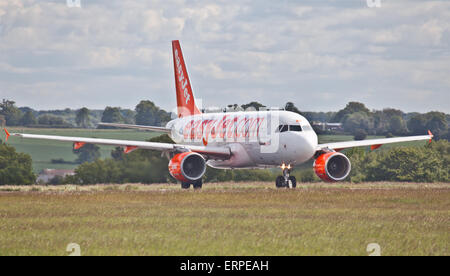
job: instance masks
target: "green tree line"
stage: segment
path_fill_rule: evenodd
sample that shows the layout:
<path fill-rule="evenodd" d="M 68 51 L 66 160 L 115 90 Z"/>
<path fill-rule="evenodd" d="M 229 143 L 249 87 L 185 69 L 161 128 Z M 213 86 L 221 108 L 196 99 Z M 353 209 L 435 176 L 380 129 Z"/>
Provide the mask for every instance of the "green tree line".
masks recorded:
<path fill-rule="evenodd" d="M 448 141 L 443 140 L 434 142 L 422 147 L 398 147 L 387 150 L 381 150 L 369 151 L 365 148 L 354 148 L 345 152 L 349 157 L 352 163 L 352 172 L 347 180 L 354 182 L 371 181 L 395 181 L 418 182 L 450 182 L 449 173 L 450 145 Z M 65 182 L 80 184 L 113 183 L 156 183 L 175 182 L 169 175 L 167 165 L 168 161 L 166 157 L 161 156 L 161 152 L 146 150 L 138 150 L 128 154 L 124 154 L 121 148 L 116 148 L 112 153 L 112 158 L 104 160 L 98 159 L 92 163 L 85 162 L 75 170 L 76 175 L 68 178 Z M 280 174 L 280 170 L 257 170 L 221 170 L 208 167 L 204 177 L 204 182 L 218 182 L 231 181 L 235 182 L 248 181 L 266 181 L 271 182 Z M 316 182 L 321 181 L 315 174 L 312 168 L 308 169 L 294 170 L 293 174 L 299 182 Z M 172 142 L 166 134 L 151 139 L 152 142 Z"/>
<path fill-rule="evenodd" d="M 410 113 L 406 114 L 400 110 L 389 108 L 381 110 L 376 110 L 370 111 L 364 104 L 357 102 L 350 102 L 344 108 L 333 115 L 330 119 L 331 122 L 335 122 L 342 123 L 344 132 L 363 138 L 367 135 L 403 136 L 410 135 L 425 135 L 428 130 L 432 131 L 436 139 L 449 139 L 448 117 L 445 113 L 432 111 L 424 114 L 416 113 Z"/>
<path fill-rule="evenodd" d="M 449 168 L 450 164 L 450 143 L 444 139 L 439 141 L 434 141 L 423 147 L 395 147 L 385 151 L 379 150 L 368 152 L 361 148 L 355 148 L 351 149 L 346 152 L 352 163 L 352 170 L 348 180 L 353 182 L 374 181 L 389 181 L 412 182 L 450 182 Z"/>
<path fill-rule="evenodd" d="M 343 152 L 350 158 L 352 165 L 352 172 L 347 180 L 352 182 L 375 181 L 424 182 L 450 182 L 449 168 L 450 160 L 450 142 L 444 140 L 434 141 L 424 147 L 396 147 L 386 150 L 369 151 L 365 148 L 354 148 Z M 122 149 L 116 147 L 111 154 L 111 158 L 105 159 L 96 158 L 93 162 L 85 162 L 77 167 L 74 176 L 69 176 L 54 183 L 80 184 L 81 185 L 103 183 L 157 183 L 176 182 L 170 176 L 168 170 L 168 160 L 159 151 L 143 150 L 137 150 L 128 154 L 124 154 Z M 34 184 L 36 177 L 32 171 L 32 161 L 30 155 L 16 152 L 13 147 L 0 142 L 0 185 L 25 185 Z M 204 182 L 218 182 L 231 181 L 235 182 L 248 181 L 264 181 L 273 182 L 276 176 L 280 174 L 280 170 L 221 170 L 208 167 L 204 178 Z M 315 174 L 312 168 L 306 169 L 294 170 L 293 174 L 299 182 L 316 182 L 321 181 Z M 170 138 L 166 135 L 149 139 L 153 142 L 171 142 Z"/>
<path fill-rule="evenodd" d="M 303 111 L 292 102 L 288 102 L 283 109 L 304 115 L 310 122 L 333 122 L 342 124 L 342 130 L 324 131 L 319 128 L 314 128 L 318 134 L 353 134 L 357 140 L 365 139 L 367 135 L 381 135 L 389 137 L 395 136 L 418 135 L 426 134 L 430 129 L 437 139 L 449 139 L 450 135 L 449 125 L 450 121 L 450 114 L 434 111 L 423 114 L 419 113 L 405 113 L 399 109 L 387 108 L 380 110 L 369 110 L 363 103 L 355 102 L 350 102 L 342 109 L 337 112 L 313 112 Z M 132 110 L 108 106 L 103 110 L 90 110 L 85 107 L 74 111 L 70 109 L 47 111 L 36 111 L 28 107 L 18 108 L 13 101 L 3 99 L 0 105 L 0 115 L 5 116 L 7 126 L 52 127 L 69 127 L 92 128 L 99 122 L 118 123 L 161 126 L 168 122 L 171 118 L 171 114 L 160 108 L 151 101 L 143 100 Z M 267 106 L 254 101 L 247 104 L 239 105 L 230 103 L 224 111 L 233 111 L 266 110 Z M 109 127 L 99 126 L 99 128 L 111 128 Z"/>
<path fill-rule="evenodd" d="M 6 126 L 21 126 L 43 128 L 70 128 L 74 127 L 83 128 L 91 128 L 96 127 L 96 123 L 100 122 L 121 123 L 130 124 L 153 125 L 157 126 L 162 125 L 170 121 L 171 114 L 160 108 L 150 101 L 144 100 L 139 103 L 134 110 L 108 106 L 103 110 L 90 110 L 85 107 L 75 110 L 68 109 L 60 110 L 38 111 L 32 109 L 28 107 L 17 107 L 14 101 L 3 99 L 0 103 L 0 115 L 4 116 L 6 122 Z"/>
<path fill-rule="evenodd" d="M 29 185 L 35 183 L 36 177 L 32 170 L 32 160 L 30 155 L 16 152 L 15 148 L 11 146 L 4 144 L 0 139 L 0 185 Z"/>

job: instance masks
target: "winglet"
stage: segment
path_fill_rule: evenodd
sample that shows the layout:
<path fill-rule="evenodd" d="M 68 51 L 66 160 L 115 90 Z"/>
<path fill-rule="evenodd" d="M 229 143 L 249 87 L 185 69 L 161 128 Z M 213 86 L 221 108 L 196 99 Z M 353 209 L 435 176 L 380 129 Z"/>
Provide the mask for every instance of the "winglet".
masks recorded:
<path fill-rule="evenodd" d="M 4 128 L 5 134 L 6 134 L 6 138 L 5 142 L 7 142 L 10 136 L 10 134 L 6 128 Z"/>
<path fill-rule="evenodd" d="M 429 143 L 431 143 L 432 140 L 434 136 L 430 130 L 428 130 L 428 134 L 430 137 Z"/>

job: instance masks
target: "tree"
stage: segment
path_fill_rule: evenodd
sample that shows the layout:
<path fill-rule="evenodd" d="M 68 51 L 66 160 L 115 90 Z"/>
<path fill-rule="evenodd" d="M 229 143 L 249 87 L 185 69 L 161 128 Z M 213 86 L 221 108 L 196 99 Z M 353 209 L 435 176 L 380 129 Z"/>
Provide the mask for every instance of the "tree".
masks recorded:
<path fill-rule="evenodd" d="M 124 119 L 120 111 L 120 108 L 118 107 L 108 107 L 110 106 L 106 107 L 103 113 L 101 118 L 101 122 L 112 123 L 124 123 Z M 100 128 L 110 128 L 112 127 L 102 126 L 97 127 Z"/>
<path fill-rule="evenodd" d="M 75 121 L 78 127 L 85 128 L 89 128 L 90 126 L 90 121 L 89 114 L 90 116 L 89 108 L 88 110 L 85 106 L 77 111 Z"/>
<path fill-rule="evenodd" d="M 389 121 L 389 129 L 390 133 L 392 133 L 396 135 L 403 135 L 407 133 L 406 123 L 405 122 L 402 117 L 398 116 L 399 115 L 395 115 L 391 117 Z"/>
<path fill-rule="evenodd" d="M 332 120 L 332 122 L 343 122 L 345 116 L 350 114 L 357 113 L 364 113 L 368 115 L 370 111 L 363 103 L 355 102 L 349 102 L 343 110 L 338 111 Z"/>
<path fill-rule="evenodd" d="M 425 125 L 427 120 L 426 121 L 425 115 L 421 114 L 419 114 L 410 118 L 407 123 L 407 126 L 412 135 L 419 135 L 423 134 L 426 129 Z"/>
<path fill-rule="evenodd" d="M 434 182 L 448 179 L 448 170 L 442 169 L 444 168 L 442 159 L 436 151 L 427 150 L 426 148 L 417 148 L 411 147 L 409 148 L 400 147 L 385 151 L 379 152 L 376 161 L 371 163 L 367 168 L 367 181 L 397 181 L 420 182 Z"/>
<path fill-rule="evenodd" d="M 298 108 L 294 105 L 295 104 L 291 102 L 287 102 L 285 106 L 285 110 L 288 111 L 294 112 L 302 115 L 302 114 Z"/>
<path fill-rule="evenodd" d="M 124 119 L 124 123 L 127 124 L 135 124 L 135 120 L 136 112 L 132 110 L 128 109 L 124 110 L 121 110 L 121 113 Z"/>
<path fill-rule="evenodd" d="M 241 107 L 245 110 L 249 109 L 247 108 L 252 108 L 257 111 L 259 111 L 261 109 L 265 108 L 266 106 L 258 102 L 252 101 L 254 102 L 251 102 L 247 104 L 241 105 Z"/>
<path fill-rule="evenodd" d="M 398 116 L 402 118 L 404 114 L 401 110 L 390 108 L 384 108 L 382 111 L 383 115 L 384 115 L 389 118 L 389 117 Z"/>
<path fill-rule="evenodd" d="M 229 104 L 231 105 L 227 105 L 229 111 L 237 112 L 239 111 L 243 111 L 243 108 L 241 107 L 237 104 Z"/>
<path fill-rule="evenodd" d="M 113 158 L 104 160 L 98 159 L 90 163 L 82 163 L 75 171 L 76 175 L 71 180 L 77 183 L 84 184 L 107 183 L 156 183 L 167 182 L 170 178 L 166 158 L 161 156 L 161 152 L 150 150 L 137 150 L 127 154 L 123 154 L 122 149 L 116 148 L 112 153 Z M 151 142 L 155 142 L 174 143 L 167 134 L 150 139 Z"/>
<path fill-rule="evenodd" d="M 3 99 L 1 104 L 0 102 L 0 115 L 6 116 L 5 117 L 7 126 L 15 126 L 20 125 L 20 123 L 22 116 L 22 112 L 15 106 L 15 102 L 13 101 Z"/>
<path fill-rule="evenodd" d="M 334 116 L 335 116 L 336 112 L 301 112 L 304 117 L 310 122 L 316 121 L 323 122 L 330 122 Z"/>
<path fill-rule="evenodd" d="M 429 112 L 425 114 L 419 114 L 411 117 L 407 123 L 408 128 L 412 135 L 423 135 L 429 130 L 434 134 L 437 139 L 445 136 L 448 130 L 448 125 L 445 114 L 440 112 Z"/>
<path fill-rule="evenodd" d="M 71 127 L 71 125 L 65 121 L 62 117 L 49 114 L 44 114 L 38 117 L 38 121 L 39 125 L 42 125 L 56 127 Z"/>
<path fill-rule="evenodd" d="M 357 140 L 362 140 L 366 139 L 367 135 L 367 132 L 365 130 L 361 129 L 357 129 L 356 131 L 355 129 L 354 136 L 354 140 L 359 141 Z"/>
<path fill-rule="evenodd" d="M 151 101 L 143 100 L 135 107 L 136 115 L 135 120 L 137 125 L 148 125 L 159 126 L 166 122 L 170 121 L 170 114 L 162 110 L 158 107 Z"/>
<path fill-rule="evenodd" d="M 38 122 L 37 121 L 32 111 L 28 110 L 23 116 L 21 120 L 21 125 L 25 126 L 29 126 L 34 125 Z"/>
<path fill-rule="evenodd" d="M 99 146 L 92 144 L 87 144 L 82 147 L 78 149 L 73 149 L 73 153 L 77 155 L 79 155 L 78 156 L 75 162 L 81 164 L 85 162 L 92 162 L 100 158 L 101 155 Z"/>
<path fill-rule="evenodd" d="M 373 128 L 374 134 L 380 135 L 378 134 L 386 133 L 388 128 L 388 122 L 385 115 L 382 111 L 374 111 L 372 114 L 373 122 L 374 130 Z"/>
<path fill-rule="evenodd" d="M 441 139 L 447 132 L 448 128 L 448 125 L 445 114 L 440 112 L 427 112 L 426 115 L 427 121 L 426 126 L 427 130 L 429 130 L 434 134 L 437 139 Z"/>
<path fill-rule="evenodd" d="M 36 177 L 33 172 L 32 167 L 32 160 L 30 155 L 16 152 L 15 148 L 11 146 L 4 144 L 0 144 L 0 185 L 30 185 L 35 183 Z"/>
<path fill-rule="evenodd" d="M 122 147 L 115 147 L 115 149 L 111 151 L 111 158 L 117 161 L 123 160 L 123 159 L 125 155 L 125 154 Z"/>
<path fill-rule="evenodd" d="M 122 168 L 119 167 L 117 162 L 111 159 L 105 160 L 98 159 L 93 162 L 89 163 L 87 162 L 82 164 L 75 169 L 75 175 L 68 178 L 75 184 L 80 184 L 85 185 L 89 184 L 106 183 L 123 183 L 119 177 L 122 172 Z"/>
<path fill-rule="evenodd" d="M 366 131 L 366 132 L 373 127 L 373 124 L 371 119 L 367 113 L 361 112 L 357 112 L 355 113 L 347 114 L 343 120 L 343 126 L 345 131 L 351 133 L 355 133 L 356 130 L 361 129 Z"/>
<path fill-rule="evenodd" d="M 350 149 L 345 152 L 352 164 L 352 170 L 350 176 L 351 182 L 374 181 L 398 181 L 421 182 L 449 182 L 449 173 L 448 169 L 450 162 L 450 142 L 443 140 L 437 142 L 433 142 L 423 147 L 396 147 L 386 150 L 378 150 L 368 152 L 361 148 L 354 148 Z"/>
<path fill-rule="evenodd" d="M 400 110 L 390 108 L 386 108 L 381 111 L 374 111 L 370 113 L 370 117 L 372 118 L 373 122 L 373 129 L 371 129 L 371 133 L 375 135 L 385 135 L 390 132 L 395 133 L 398 135 L 403 135 L 407 134 L 406 125 L 404 119 L 405 114 Z M 395 117 L 395 119 L 391 119 Z"/>

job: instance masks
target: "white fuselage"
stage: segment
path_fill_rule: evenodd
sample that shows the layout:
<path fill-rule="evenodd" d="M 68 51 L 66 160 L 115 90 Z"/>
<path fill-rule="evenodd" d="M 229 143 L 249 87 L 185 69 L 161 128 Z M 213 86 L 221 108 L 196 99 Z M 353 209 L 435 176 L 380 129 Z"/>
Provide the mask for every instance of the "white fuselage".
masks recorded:
<path fill-rule="evenodd" d="M 176 143 L 192 145 L 217 146 L 229 146 L 233 156 L 227 160 L 220 160 L 212 159 L 207 162 L 209 166 L 217 168 L 251 168 L 280 166 L 281 164 L 292 165 L 300 164 L 312 158 L 316 150 L 318 142 L 317 136 L 307 120 L 302 116 L 296 113 L 285 111 L 256 111 L 248 112 L 207 113 L 179 118 L 169 122 L 166 127 L 171 129 L 171 137 Z"/>

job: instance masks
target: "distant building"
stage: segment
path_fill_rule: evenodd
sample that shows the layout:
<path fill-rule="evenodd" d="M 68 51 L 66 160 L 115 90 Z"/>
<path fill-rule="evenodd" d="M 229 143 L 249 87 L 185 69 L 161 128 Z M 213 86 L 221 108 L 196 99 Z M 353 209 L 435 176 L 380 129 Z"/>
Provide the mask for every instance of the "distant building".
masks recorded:
<path fill-rule="evenodd" d="M 321 129 L 324 131 L 336 131 L 343 130 L 342 123 L 338 123 L 316 122 L 312 122 L 312 125 Z"/>
<path fill-rule="evenodd" d="M 63 177 L 65 177 L 69 175 L 75 175 L 75 174 L 74 170 L 53 169 L 52 169 L 45 169 L 41 171 L 36 180 L 37 183 L 49 183 L 53 178 L 58 176 Z"/>

